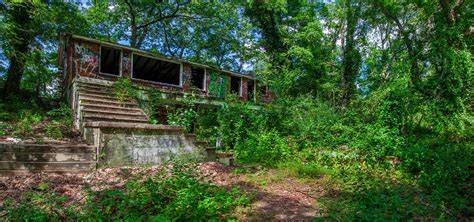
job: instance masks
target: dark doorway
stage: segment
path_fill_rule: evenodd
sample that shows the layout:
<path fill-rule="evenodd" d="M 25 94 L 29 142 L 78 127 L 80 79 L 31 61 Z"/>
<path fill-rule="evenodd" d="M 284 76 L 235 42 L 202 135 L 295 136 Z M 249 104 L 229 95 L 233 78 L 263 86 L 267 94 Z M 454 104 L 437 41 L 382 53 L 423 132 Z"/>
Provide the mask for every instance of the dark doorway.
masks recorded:
<path fill-rule="evenodd" d="M 254 101 L 255 99 L 255 85 L 253 80 L 248 80 L 247 85 L 247 95 L 248 99 L 246 100 L 250 101 Z"/>
<path fill-rule="evenodd" d="M 241 88 L 241 79 L 242 78 L 238 77 L 231 76 L 231 86 L 230 90 L 232 94 L 237 94 L 235 95 L 241 96 L 240 90 Z"/>

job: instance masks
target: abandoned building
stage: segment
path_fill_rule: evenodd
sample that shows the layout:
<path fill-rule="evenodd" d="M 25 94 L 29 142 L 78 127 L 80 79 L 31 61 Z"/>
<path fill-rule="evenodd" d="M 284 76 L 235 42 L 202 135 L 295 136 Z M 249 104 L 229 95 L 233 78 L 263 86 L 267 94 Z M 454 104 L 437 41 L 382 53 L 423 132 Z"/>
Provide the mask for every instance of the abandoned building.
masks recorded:
<path fill-rule="evenodd" d="M 262 86 L 251 76 L 224 70 L 217 68 L 180 59 L 172 58 L 117 44 L 97 40 L 70 34 L 61 36 L 61 43 L 59 51 L 59 65 L 62 69 L 64 79 L 63 84 L 65 93 L 70 93 L 74 80 L 87 78 L 98 80 L 98 82 L 114 81 L 121 77 L 126 78 L 139 85 L 160 89 L 164 92 L 177 93 L 192 93 L 211 98 L 221 98 L 230 93 L 236 94 L 242 101 L 268 101 L 271 97 L 266 87 Z M 256 97 L 257 91 L 260 91 L 259 98 Z M 68 94 L 70 100 L 72 95 Z"/>
<path fill-rule="evenodd" d="M 251 76 L 224 70 L 205 65 L 168 57 L 121 45 L 70 34 L 62 34 L 61 38 L 58 56 L 63 78 L 62 84 L 64 96 L 73 110 L 74 116 L 74 127 L 80 132 L 87 143 L 95 148 L 97 155 L 96 159 L 99 165 L 116 166 L 135 164 L 157 164 L 181 153 L 201 151 L 211 159 L 216 159 L 215 147 L 201 141 L 196 141 L 195 135 L 186 133 L 181 126 L 155 125 L 149 123 L 150 113 L 145 111 L 134 99 L 119 101 L 114 95 L 113 83 L 120 78 L 128 78 L 134 84 L 145 90 L 152 89 L 161 92 L 162 99 L 159 103 L 174 103 L 179 106 L 179 100 L 184 95 L 192 94 L 199 98 L 196 102 L 208 105 L 220 105 L 227 94 L 233 94 L 242 101 L 257 102 L 268 102 L 272 97 L 268 90 Z"/>
<path fill-rule="evenodd" d="M 137 99 L 129 98 L 122 100 L 115 95 L 114 82 L 122 78 L 127 78 L 142 91 L 152 90 L 160 92 L 160 99 L 157 103 L 179 106 L 181 100 L 185 95 L 196 94 L 195 104 L 201 106 L 214 106 L 223 105 L 225 95 L 234 94 L 241 102 L 269 102 L 273 95 L 253 77 L 184 60 L 172 58 L 117 44 L 70 34 L 62 34 L 58 54 L 58 61 L 62 78 L 62 91 L 65 99 L 73 110 L 74 127 L 83 137 L 83 143 L 53 144 L 0 144 L 0 153 L 4 153 L 0 162 L 0 174 L 10 174 L 38 172 L 81 172 L 93 170 L 98 166 L 119 166 L 143 164 L 158 164 L 185 153 L 200 153 L 210 160 L 220 160 L 229 163 L 233 161 L 232 155 L 216 152 L 215 146 L 204 141 L 197 141 L 195 134 L 186 132 L 184 127 L 150 123 L 150 113 L 141 106 Z M 146 95 L 142 99 L 147 100 Z"/>
<path fill-rule="evenodd" d="M 212 107 L 224 104 L 224 97 L 232 93 L 238 101 L 256 103 L 269 102 L 273 97 L 269 90 L 251 76 L 224 70 L 218 68 L 179 59 L 172 58 L 117 44 L 70 34 L 62 34 L 58 51 L 58 62 L 62 78 L 61 84 L 63 96 L 72 109 L 74 128 L 81 134 L 82 142 L 34 144 L 26 143 L 0 143 L 0 175 L 19 174 L 37 172 L 53 172 L 57 173 L 86 172 L 102 166 L 121 166 L 147 164 L 156 164 L 187 153 L 199 153 L 210 160 L 217 160 L 230 164 L 234 158 L 228 153 L 218 153 L 215 146 L 204 141 L 198 141 L 195 134 L 187 132 L 184 127 L 167 125 L 165 120 L 160 121 L 161 124 L 150 124 L 150 116 L 162 113 L 159 109 L 162 104 L 166 106 L 179 106 L 187 95 L 193 95 L 195 107 Z M 115 81 L 128 78 L 141 93 L 139 98 L 117 98 Z M 158 92 L 159 98 L 151 111 L 142 105 L 143 100 L 155 103 L 155 99 L 147 98 L 148 92 Z M 157 118 L 167 118 L 165 113 Z"/>

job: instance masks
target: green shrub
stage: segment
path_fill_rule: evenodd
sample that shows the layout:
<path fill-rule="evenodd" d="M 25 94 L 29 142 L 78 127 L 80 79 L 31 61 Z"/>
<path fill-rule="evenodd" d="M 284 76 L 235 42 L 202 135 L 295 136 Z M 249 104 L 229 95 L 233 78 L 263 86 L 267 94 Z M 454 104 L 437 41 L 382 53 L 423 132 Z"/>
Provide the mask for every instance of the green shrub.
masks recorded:
<path fill-rule="evenodd" d="M 130 79 L 122 77 L 115 81 L 113 85 L 116 98 L 118 99 L 120 103 L 124 103 L 126 100 L 135 99 L 138 97 L 138 92 L 137 88 L 133 85 Z"/>
<path fill-rule="evenodd" d="M 195 110 L 195 106 L 194 103 L 195 99 L 193 96 L 189 97 L 188 96 L 184 96 L 183 98 L 183 102 L 182 106 L 175 108 L 170 112 L 168 113 L 167 120 L 168 124 L 171 125 L 183 126 L 187 132 L 192 132 L 193 130 L 193 125 L 197 118 L 198 114 Z"/>
<path fill-rule="evenodd" d="M 47 137 L 54 139 L 59 139 L 63 137 L 63 135 L 62 130 L 60 125 L 53 123 L 52 124 L 48 124 L 45 126 L 46 132 Z"/>
<path fill-rule="evenodd" d="M 7 97 L 0 98 L 0 121 L 10 122 L 13 121 L 18 121 L 21 119 L 25 112 L 29 112 L 33 114 L 37 113 L 41 113 L 41 110 L 36 101 L 15 96 L 9 96 Z"/>
<path fill-rule="evenodd" d="M 92 198 L 89 199 L 86 216 L 86 218 L 100 218 L 104 220 L 125 220 L 130 219 L 137 220 L 149 220 L 153 218 L 166 218 L 170 220 L 186 221 L 205 220 L 217 219 L 221 217 L 228 217 L 234 208 L 240 205 L 247 205 L 248 199 L 235 189 L 230 192 L 222 188 L 206 183 L 189 168 L 178 165 L 172 166 L 170 173 L 163 169 L 155 175 L 146 179 L 136 178 L 127 182 L 125 187 L 121 189 L 106 190 L 90 194 Z"/>
<path fill-rule="evenodd" d="M 67 198 L 58 195 L 49 189 L 47 184 L 43 183 L 40 183 L 34 192 L 28 192 L 23 195 L 21 201 L 17 204 L 11 199 L 5 201 L 5 208 L 8 216 L 7 221 L 49 221 L 70 220 L 77 217 L 77 215 L 72 206 L 68 207 L 64 207 Z"/>
<path fill-rule="evenodd" d="M 5 123 L 0 121 L 0 136 L 3 136 L 7 134 L 7 130 L 11 128 L 10 124 Z"/>
<path fill-rule="evenodd" d="M 32 126 L 34 124 L 35 124 L 39 123 L 42 119 L 43 118 L 41 114 L 37 113 L 33 113 L 30 111 L 22 111 L 20 115 L 20 119 L 19 120 L 14 127 L 14 135 L 17 136 L 21 137 L 25 137 L 33 135 Z"/>
<path fill-rule="evenodd" d="M 276 132 L 277 131 L 271 130 L 273 131 L 264 131 L 259 134 L 253 134 L 241 143 L 237 144 L 235 151 L 236 157 L 239 162 L 246 163 L 260 163 L 266 165 L 273 165 L 281 161 L 289 159 L 293 151 L 289 148 L 287 140 Z"/>
<path fill-rule="evenodd" d="M 73 116 L 71 108 L 65 103 L 61 103 L 59 107 L 51 110 L 46 113 L 50 118 L 48 122 L 45 127 L 46 131 L 46 135 L 51 138 L 56 139 L 62 138 L 62 137 L 71 133 L 73 129 Z"/>

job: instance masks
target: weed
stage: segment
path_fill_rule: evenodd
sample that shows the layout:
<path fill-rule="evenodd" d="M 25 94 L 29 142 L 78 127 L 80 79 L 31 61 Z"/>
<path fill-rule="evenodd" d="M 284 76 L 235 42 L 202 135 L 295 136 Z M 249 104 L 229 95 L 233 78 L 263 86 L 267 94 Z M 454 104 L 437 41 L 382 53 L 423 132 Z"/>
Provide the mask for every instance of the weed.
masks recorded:
<path fill-rule="evenodd" d="M 0 136 L 4 136 L 6 135 L 8 130 L 11 128 L 10 124 L 6 123 L 0 121 Z"/>
<path fill-rule="evenodd" d="M 42 119 L 43 118 L 41 114 L 37 113 L 33 113 L 29 111 L 23 111 L 20 115 L 20 119 L 17 123 L 14 128 L 14 135 L 17 136 L 21 137 L 25 137 L 33 135 L 32 126 L 34 124 L 35 124 L 39 123 Z"/>
<path fill-rule="evenodd" d="M 58 139 L 63 137 L 63 132 L 62 134 L 61 126 L 59 124 L 51 123 L 52 124 L 48 124 L 45 126 L 46 132 L 46 134 L 49 138 Z"/>
<path fill-rule="evenodd" d="M 115 81 L 113 85 L 115 96 L 119 101 L 122 105 L 125 101 L 132 99 L 136 99 L 138 95 L 138 91 L 134 85 L 131 82 L 129 78 L 124 78 L 122 77 Z"/>
<path fill-rule="evenodd" d="M 59 107 L 55 109 L 53 109 L 47 112 L 47 114 L 50 118 L 48 123 L 47 123 L 45 127 L 46 131 L 46 135 L 50 138 L 57 139 L 64 137 L 66 135 L 71 133 L 72 129 L 73 122 L 72 115 L 72 110 L 65 103 L 61 103 Z"/>
<path fill-rule="evenodd" d="M 238 206 L 245 206 L 249 205 L 249 199 L 236 188 L 229 190 L 209 183 L 195 172 L 192 165 L 184 164 L 179 161 L 175 161 L 167 168 L 163 168 L 153 175 L 147 176 L 140 174 L 132 175 L 123 187 L 119 187 L 96 191 L 86 187 L 85 190 L 87 194 L 85 204 L 80 207 L 64 207 L 67 198 L 55 194 L 49 187 L 47 183 L 41 183 L 36 187 L 36 191 L 25 194 L 21 202 L 16 206 L 12 200 L 7 201 L 6 207 L 8 214 L 7 220 L 27 220 L 40 221 L 59 220 L 130 221 L 148 221 L 152 220 L 165 221 L 213 221 L 232 217 L 232 214 Z"/>
<path fill-rule="evenodd" d="M 299 161 L 287 161 L 289 162 L 284 162 L 277 164 L 277 168 L 280 175 L 281 173 L 282 177 L 287 177 L 289 176 L 291 177 L 302 178 L 316 178 L 320 177 L 324 175 L 330 175 L 331 171 L 321 166 L 314 162 L 306 163 Z"/>

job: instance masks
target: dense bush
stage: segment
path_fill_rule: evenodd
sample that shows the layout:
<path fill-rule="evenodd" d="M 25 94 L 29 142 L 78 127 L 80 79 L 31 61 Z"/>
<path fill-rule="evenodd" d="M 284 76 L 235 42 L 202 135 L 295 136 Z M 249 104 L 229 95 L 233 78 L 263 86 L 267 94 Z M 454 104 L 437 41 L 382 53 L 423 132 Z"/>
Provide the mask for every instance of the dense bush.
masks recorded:
<path fill-rule="evenodd" d="M 233 102 L 211 113 L 212 117 L 203 112 L 199 117 L 206 127 L 213 130 L 205 131 L 207 136 L 221 139 L 225 148 L 234 150 L 238 162 L 262 164 L 266 166 L 276 166 L 287 171 L 288 175 L 299 177 L 307 177 L 330 174 L 336 190 L 334 194 L 322 199 L 329 211 L 332 219 L 353 219 L 372 220 L 380 218 L 402 220 L 418 217 L 422 218 L 465 217 L 470 211 L 467 197 L 471 195 L 469 181 L 471 174 L 469 167 L 474 160 L 473 145 L 466 127 L 453 134 L 449 131 L 430 130 L 429 124 L 405 111 L 412 109 L 417 112 L 424 112 L 404 103 L 404 97 L 408 92 L 387 92 L 377 99 L 373 98 L 344 111 L 338 110 L 310 96 L 303 96 L 288 99 L 280 98 L 273 104 L 257 109 L 247 105 Z M 217 112 L 218 119 L 213 119 Z M 323 169 L 331 169 L 330 173 Z"/>
<path fill-rule="evenodd" d="M 286 139 L 280 135 L 277 131 L 271 130 L 273 131 L 265 131 L 258 133 L 252 134 L 244 140 L 236 145 L 235 150 L 236 158 L 242 163 L 259 163 L 265 165 L 273 165 L 279 162 L 287 160 L 292 156 L 293 150 L 289 147 Z"/>

